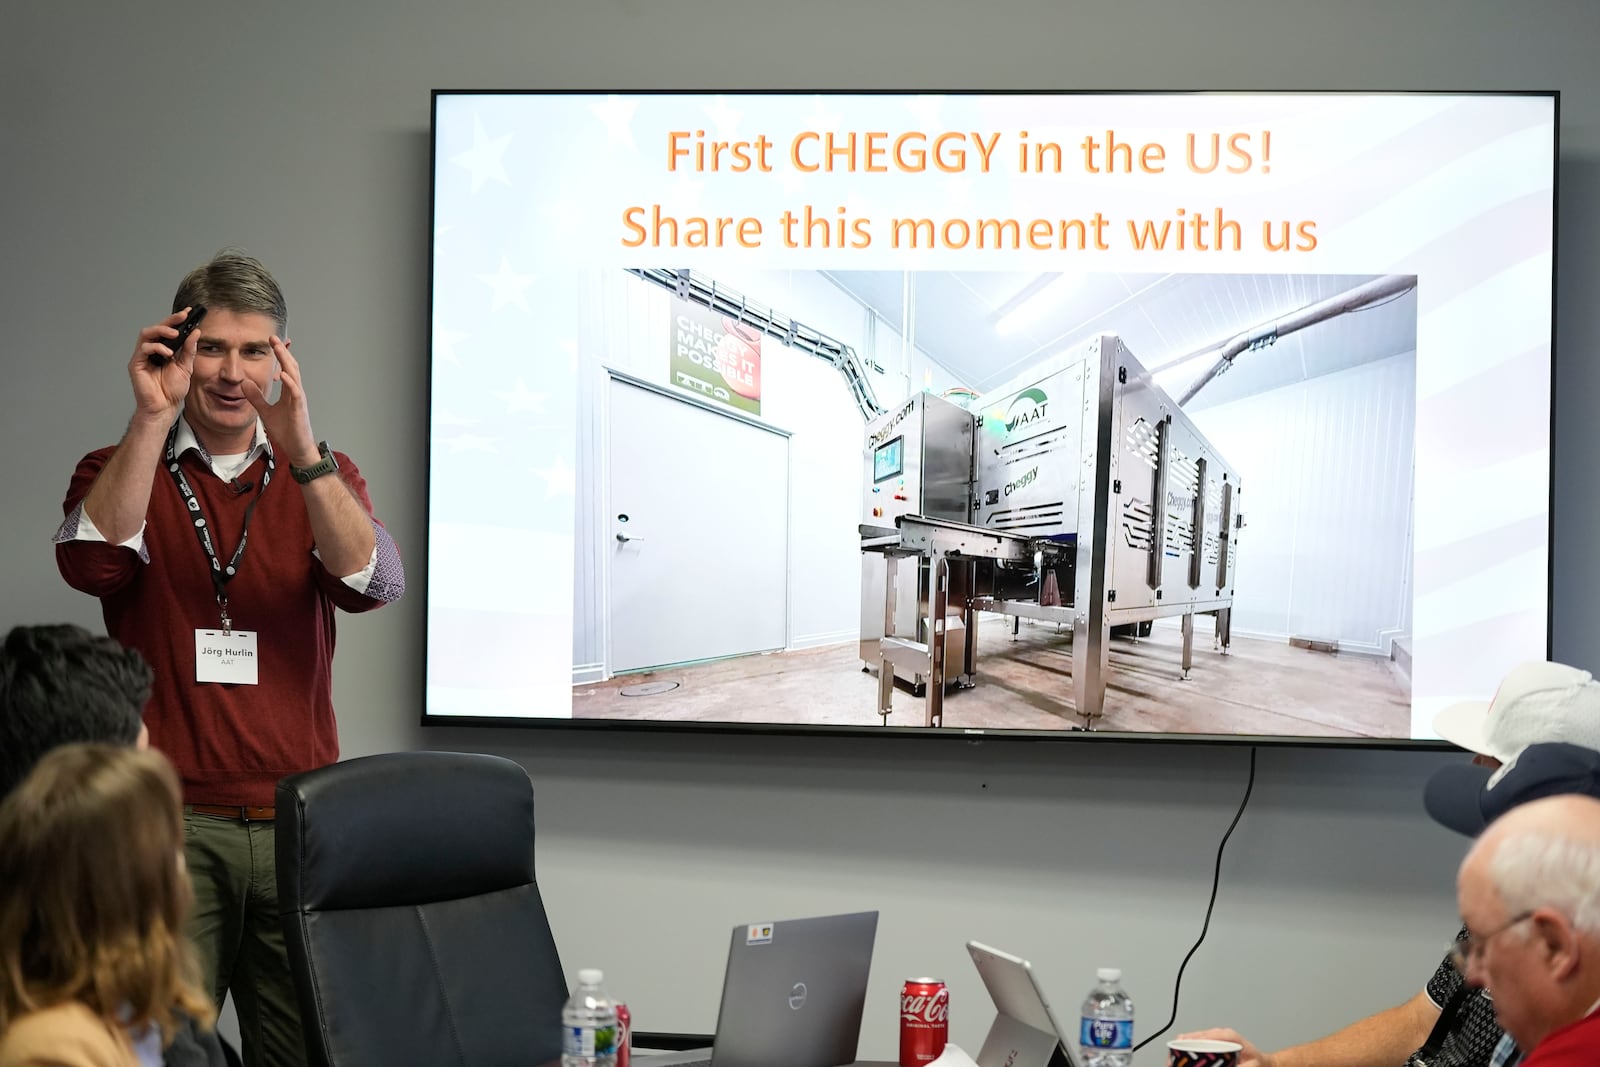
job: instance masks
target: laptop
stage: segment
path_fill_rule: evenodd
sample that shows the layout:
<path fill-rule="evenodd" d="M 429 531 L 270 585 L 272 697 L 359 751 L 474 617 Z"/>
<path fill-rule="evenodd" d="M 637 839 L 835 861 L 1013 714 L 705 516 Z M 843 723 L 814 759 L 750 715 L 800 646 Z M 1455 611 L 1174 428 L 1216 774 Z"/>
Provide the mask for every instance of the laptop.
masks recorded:
<path fill-rule="evenodd" d="M 966 946 L 996 1009 L 996 1018 L 975 1061 L 978 1067 L 1078 1067 L 1072 1031 L 1062 1026 L 1049 1004 L 1028 961 L 972 940 Z"/>
<path fill-rule="evenodd" d="M 713 1046 L 705 1049 L 638 1057 L 639 1067 L 679 1067 L 702 1063 L 717 1067 L 839 1067 L 855 1062 L 879 912 L 868 912 L 750 924 L 733 928 Z"/>

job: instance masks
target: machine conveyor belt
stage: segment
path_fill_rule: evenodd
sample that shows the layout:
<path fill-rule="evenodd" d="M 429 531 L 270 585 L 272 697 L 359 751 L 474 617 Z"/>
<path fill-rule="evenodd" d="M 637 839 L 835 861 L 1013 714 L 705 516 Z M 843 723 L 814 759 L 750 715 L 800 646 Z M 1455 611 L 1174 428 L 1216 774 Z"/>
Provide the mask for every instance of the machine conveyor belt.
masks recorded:
<path fill-rule="evenodd" d="M 882 552 L 892 555 L 946 556 L 966 559 L 985 558 L 1026 564 L 1031 562 L 1033 549 L 1029 538 L 990 530 L 964 523 L 921 516 L 900 516 L 895 529 L 863 523 L 859 527 L 862 551 Z"/>

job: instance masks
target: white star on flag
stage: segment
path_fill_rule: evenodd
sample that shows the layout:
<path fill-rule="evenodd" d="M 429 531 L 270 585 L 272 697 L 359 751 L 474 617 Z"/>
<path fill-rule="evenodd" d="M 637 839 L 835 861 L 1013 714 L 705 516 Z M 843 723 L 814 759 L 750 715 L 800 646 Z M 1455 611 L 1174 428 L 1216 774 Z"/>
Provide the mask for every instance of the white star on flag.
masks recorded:
<path fill-rule="evenodd" d="M 493 453 L 497 451 L 492 438 L 476 434 L 464 433 L 451 438 L 441 441 L 452 455 L 470 451 Z"/>
<path fill-rule="evenodd" d="M 925 130 L 932 130 L 941 126 L 941 116 L 945 97 L 936 95 L 921 95 L 907 101 L 906 106 L 916 120 L 919 128 Z"/>
<path fill-rule="evenodd" d="M 500 268 L 496 274 L 481 274 L 477 277 L 492 288 L 494 292 L 491 310 L 497 310 L 504 306 L 513 304 L 525 312 L 529 310 L 524 296 L 525 292 L 537 279 L 537 275 L 516 273 L 510 265 L 507 257 L 502 256 Z"/>
<path fill-rule="evenodd" d="M 432 417 L 433 424 L 440 427 L 464 427 L 476 425 L 478 420 L 472 417 L 459 415 L 447 410 L 441 410 Z"/>
<path fill-rule="evenodd" d="M 819 95 L 814 97 L 815 109 L 812 114 L 806 121 L 806 128 L 821 133 L 837 130 L 840 122 L 840 115 L 827 110 L 824 98 Z"/>
<path fill-rule="evenodd" d="M 549 201 L 544 209 L 544 213 L 552 230 L 557 237 L 567 237 L 575 235 L 581 230 L 585 219 L 584 205 L 574 198 L 562 196 Z"/>
<path fill-rule="evenodd" d="M 509 185 L 510 180 L 503 166 L 502 157 L 513 136 L 508 134 L 492 139 L 487 136 L 480 119 L 475 116 L 473 143 L 471 148 L 452 157 L 452 162 L 467 169 L 472 176 L 472 193 L 476 194 L 487 181 L 493 180 Z"/>
<path fill-rule="evenodd" d="M 608 96 L 605 103 L 591 105 L 591 112 L 607 127 L 608 143 L 612 145 L 622 144 L 634 149 L 635 143 L 631 130 L 631 122 L 638 105 L 637 101 L 625 100 L 614 94 Z"/>
<path fill-rule="evenodd" d="M 462 332 L 436 327 L 433 334 L 433 352 L 436 357 L 449 363 L 459 365 L 460 360 L 455 348 L 457 343 L 468 338 L 469 334 Z"/>
<path fill-rule="evenodd" d="M 718 95 L 710 106 L 704 107 L 704 111 L 712 120 L 717 134 L 726 139 L 735 139 L 738 124 L 742 118 L 742 113 L 729 106 L 724 96 Z"/>
<path fill-rule="evenodd" d="M 516 382 L 513 391 L 498 391 L 496 395 L 505 402 L 508 413 L 529 412 L 536 414 L 544 414 L 547 398 L 546 394 L 530 391 L 524 380 L 519 378 Z"/>
<path fill-rule="evenodd" d="M 575 471 L 558 455 L 548 468 L 530 468 L 532 472 L 546 481 L 546 498 L 560 495 L 575 496 Z"/>

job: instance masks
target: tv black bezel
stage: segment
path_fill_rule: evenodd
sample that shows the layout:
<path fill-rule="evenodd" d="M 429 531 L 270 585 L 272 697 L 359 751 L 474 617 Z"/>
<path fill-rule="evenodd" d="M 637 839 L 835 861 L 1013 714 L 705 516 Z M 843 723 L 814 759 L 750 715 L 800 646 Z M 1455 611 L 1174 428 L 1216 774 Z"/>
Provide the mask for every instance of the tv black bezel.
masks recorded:
<path fill-rule="evenodd" d="M 434 234 L 437 225 L 438 113 L 442 97 L 482 95 L 513 96 L 889 96 L 1337 96 L 1362 97 L 1392 96 L 1547 97 L 1552 105 L 1550 336 L 1550 388 L 1547 444 L 1551 461 L 1547 494 L 1545 659 L 1553 655 L 1555 551 L 1555 421 L 1557 386 L 1557 266 L 1559 258 L 1561 90 L 1251 90 L 873 89 L 583 89 L 435 89 L 430 93 L 427 336 L 434 337 Z M 907 737 L 971 743 L 975 741 L 1151 743 L 1189 745 L 1295 747 L 1443 752 L 1460 750 L 1448 741 L 1425 738 L 1331 737 L 1303 735 L 1194 734 L 1166 732 L 1008 729 L 1004 730 L 873 725 L 855 726 L 779 723 L 689 722 L 674 720 L 595 719 L 433 715 L 427 711 L 427 667 L 428 587 L 423 585 L 423 650 L 421 670 L 422 727 L 459 727 L 573 731 L 764 736 Z M 430 339 L 425 417 L 427 453 L 432 455 L 433 349 Z M 428 558 L 433 473 L 431 461 L 424 473 L 424 558 Z"/>

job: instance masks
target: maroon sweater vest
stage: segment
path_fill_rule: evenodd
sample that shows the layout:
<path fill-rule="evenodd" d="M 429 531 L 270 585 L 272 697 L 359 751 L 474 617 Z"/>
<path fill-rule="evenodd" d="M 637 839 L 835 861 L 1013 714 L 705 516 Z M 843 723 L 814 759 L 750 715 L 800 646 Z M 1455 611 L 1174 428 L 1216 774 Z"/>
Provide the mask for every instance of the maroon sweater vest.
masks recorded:
<path fill-rule="evenodd" d="M 257 631 L 257 686 L 196 682 L 195 629 L 218 629 L 220 616 L 206 558 L 178 490 L 164 465 L 155 474 L 144 534 L 148 564 L 129 548 L 92 541 L 66 541 L 56 545 L 58 566 L 70 586 L 100 598 L 108 634 L 144 655 L 154 672 L 153 694 L 144 714 L 153 746 L 170 758 L 181 775 L 186 804 L 273 805 L 275 784 L 281 777 L 335 762 L 339 751 L 332 697 L 332 667 L 336 641 L 335 608 L 365 612 L 381 602 L 356 592 L 326 571 L 313 553 L 313 537 L 301 489 L 281 463 L 251 517 L 246 553 L 226 589 L 233 628 Z M 192 450 L 179 460 L 191 487 L 199 498 L 219 558 L 227 564 L 240 540 L 246 509 L 255 498 L 267 465 L 261 456 L 237 479 L 255 486 L 244 493 L 216 477 Z M 77 467 L 64 504 L 68 515 L 78 506 L 115 448 L 104 448 L 87 455 Z M 364 480 L 348 457 L 338 453 L 339 473 L 371 514 Z"/>

